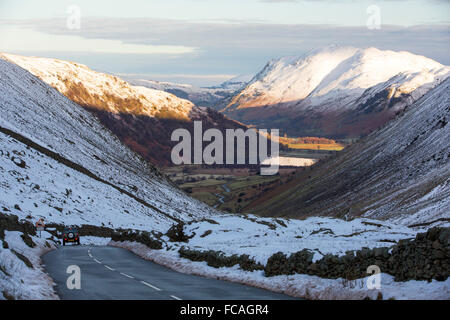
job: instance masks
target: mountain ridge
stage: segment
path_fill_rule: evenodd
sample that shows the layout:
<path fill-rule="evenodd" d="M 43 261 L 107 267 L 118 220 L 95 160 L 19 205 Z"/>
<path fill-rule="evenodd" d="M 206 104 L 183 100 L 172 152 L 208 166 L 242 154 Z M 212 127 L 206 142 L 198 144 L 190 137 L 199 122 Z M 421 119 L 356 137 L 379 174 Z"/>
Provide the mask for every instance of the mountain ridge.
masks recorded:
<path fill-rule="evenodd" d="M 201 109 L 197 110 L 192 102 L 177 97 L 169 93 L 144 87 L 134 86 L 115 76 L 95 71 L 82 64 L 52 58 L 28 57 L 4 53 L 0 53 L 0 57 L 18 65 L 27 70 L 80 105 L 93 105 L 102 110 L 117 114 L 121 112 L 155 117 L 162 109 L 166 108 L 179 117 L 188 119 L 190 113 L 202 112 Z M 134 105 L 132 109 L 129 105 Z"/>
<path fill-rule="evenodd" d="M 168 82 L 143 79 L 132 77 L 125 77 L 126 80 L 133 85 L 140 86 L 163 91 L 173 94 L 180 98 L 189 100 L 197 106 L 204 107 L 208 107 L 217 110 L 221 109 L 221 101 L 227 99 L 237 91 L 246 85 L 246 83 L 252 79 L 254 75 L 240 75 L 230 79 L 217 86 L 205 87 L 199 87 L 187 84 L 183 84 Z"/>

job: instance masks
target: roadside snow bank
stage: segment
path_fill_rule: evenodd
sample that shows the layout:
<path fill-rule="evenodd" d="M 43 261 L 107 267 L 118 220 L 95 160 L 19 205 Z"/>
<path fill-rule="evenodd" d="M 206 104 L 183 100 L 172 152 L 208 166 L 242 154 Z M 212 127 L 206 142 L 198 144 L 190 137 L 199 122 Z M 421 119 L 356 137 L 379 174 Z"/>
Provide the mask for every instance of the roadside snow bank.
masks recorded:
<path fill-rule="evenodd" d="M 4 239 L 0 241 L 0 300 L 7 299 L 35 300 L 48 299 L 59 299 L 53 289 L 54 282 L 44 271 L 40 263 L 40 257 L 45 253 L 55 248 L 54 244 L 45 238 L 51 237 L 51 234 L 42 231 L 42 238 L 30 235 L 32 242 L 36 245 L 32 248 L 27 245 L 22 237 L 23 233 L 18 231 L 4 231 L 5 235 Z"/>

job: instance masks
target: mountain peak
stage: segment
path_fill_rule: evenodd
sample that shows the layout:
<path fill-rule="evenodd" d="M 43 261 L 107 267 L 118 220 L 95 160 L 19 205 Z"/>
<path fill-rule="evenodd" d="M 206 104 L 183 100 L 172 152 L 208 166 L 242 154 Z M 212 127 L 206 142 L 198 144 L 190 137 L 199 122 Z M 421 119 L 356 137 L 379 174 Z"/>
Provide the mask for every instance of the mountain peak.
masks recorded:
<path fill-rule="evenodd" d="M 371 104 L 373 108 L 381 106 L 378 102 L 388 102 L 390 111 L 383 118 L 388 119 L 405 106 L 405 99 L 414 101 L 449 76 L 450 68 L 426 57 L 402 51 L 381 50 L 373 47 L 365 48 L 343 47 L 333 45 L 324 48 L 313 50 L 303 55 L 272 60 L 249 83 L 246 87 L 235 95 L 224 111 L 231 116 L 245 122 L 255 123 L 274 115 L 288 118 L 299 117 L 306 113 L 309 117 L 312 113 L 333 114 L 333 121 L 337 121 L 336 117 L 346 112 L 354 112 L 363 108 L 372 109 L 361 105 L 369 100 L 378 101 L 376 105 Z M 333 129 L 330 133 L 334 136 L 339 133 Z M 260 114 L 256 111 L 260 108 L 266 109 Z M 359 129 L 359 134 L 364 133 Z"/>

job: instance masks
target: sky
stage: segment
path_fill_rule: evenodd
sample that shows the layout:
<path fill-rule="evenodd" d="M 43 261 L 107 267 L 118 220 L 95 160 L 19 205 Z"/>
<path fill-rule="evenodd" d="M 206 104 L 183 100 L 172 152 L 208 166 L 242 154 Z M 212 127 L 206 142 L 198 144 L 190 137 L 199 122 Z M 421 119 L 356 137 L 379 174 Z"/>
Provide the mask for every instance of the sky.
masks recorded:
<path fill-rule="evenodd" d="M 450 0 L 213 0 L 88 0 L 0 0 L 0 51 L 12 53 L 58 58 L 79 62 L 99 71 L 148 79 L 188 83 L 200 86 L 216 85 L 234 76 L 245 74 L 254 74 L 264 67 L 268 60 L 284 56 L 301 55 L 308 51 L 333 44 L 360 47 L 373 46 L 382 49 L 403 50 L 426 56 L 450 66 Z"/>

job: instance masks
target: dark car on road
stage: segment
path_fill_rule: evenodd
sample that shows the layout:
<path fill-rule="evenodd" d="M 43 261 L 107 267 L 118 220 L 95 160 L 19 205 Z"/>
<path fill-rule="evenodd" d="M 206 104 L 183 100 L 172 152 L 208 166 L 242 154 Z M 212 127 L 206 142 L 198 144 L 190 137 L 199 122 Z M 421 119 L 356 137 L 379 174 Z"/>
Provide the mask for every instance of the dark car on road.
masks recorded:
<path fill-rule="evenodd" d="M 80 239 L 79 234 L 77 229 L 73 227 L 68 227 L 63 229 L 62 238 L 63 243 L 64 247 L 68 242 L 76 243 L 78 245 L 80 245 Z"/>

